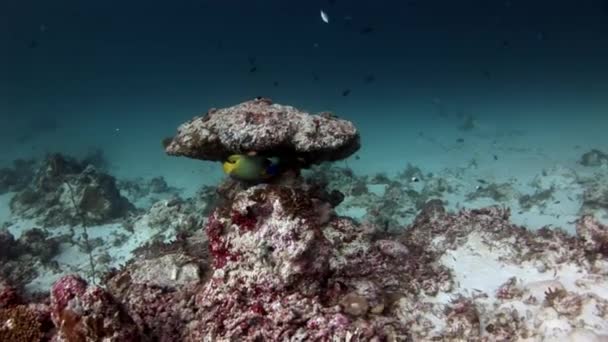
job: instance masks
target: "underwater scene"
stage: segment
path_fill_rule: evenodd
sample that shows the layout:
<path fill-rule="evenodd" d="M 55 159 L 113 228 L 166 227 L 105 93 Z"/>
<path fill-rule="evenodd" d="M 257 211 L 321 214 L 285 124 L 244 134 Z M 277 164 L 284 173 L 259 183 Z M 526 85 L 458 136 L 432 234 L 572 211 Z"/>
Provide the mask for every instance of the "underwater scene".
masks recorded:
<path fill-rule="evenodd" d="M 555 1 L 537 0 L 318 0 L 32 1 L 2 0 L 0 8 L 0 342 L 168 341 L 565 341 L 608 341 L 608 0 Z"/>

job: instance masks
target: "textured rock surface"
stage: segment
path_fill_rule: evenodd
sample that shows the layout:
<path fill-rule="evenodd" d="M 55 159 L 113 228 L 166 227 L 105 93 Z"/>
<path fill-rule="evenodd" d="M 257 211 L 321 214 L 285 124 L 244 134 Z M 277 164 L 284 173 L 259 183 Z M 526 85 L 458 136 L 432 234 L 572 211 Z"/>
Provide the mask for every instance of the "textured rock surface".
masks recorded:
<path fill-rule="evenodd" d="M 329 114 L 313 115 L 299 110 L 293 107 L 274 104 L 268 99 L 256 99 L 226 108 L 209 110 L 206 115 L 195 118 L 179 127 L 177 135 L 165 143 L 166 152 L 171 155 L 177 155 L 206 160 L 221 161 L 231 154 L 255 151 L 259 153 L 291 159 L 298 159 L 305 166 L 310 164 L 346 158 L 359 149 L 359 135 L 353 124 L 348 121 L 337 118 Z"/>
<path fill-rule="evenodd" d="M 57 334 L 53 337 L 54 342 L 67 341 L 123 341 L 128 342 L 141 340 L 136 326 L 128 315 L 126 315 L 112 297 L 100 287 L 90 286 L 82 279 L 74 276 L 65 276 L 54 284 L 51 290 L 51 317 L 57 329 Z"/>
<path fill-rule="evenodd" d="M 200 309 L 194 327 L 186 337 L 189 341 L 212 340 L 284 340 L 346 338 L 364 338 L 397 339 L 405 337 L 405 327 L 386 311 L 385 297 L 391 291 L 399 292 L 409 287 L 403 285 L 410 279 L 410 264 L 404 264 L 389 254 L 397 255 L 406 248 L 392 245 L 387 256 L 369 240 L 369 231 L 350 220 L 326 215 L 318 215 L 321 203 L 303 188 L 268 185 L 260 185 L 237 194 L 229 206 L 218 209 L 211 216 L 206 227 L 215 268 L 212 278 L 196 297 L 197 305 Z"/>
<path fill-rule="evenodd" d="M 49 266 L 53 264 L 53 259 L 57 254 L 59 250 L 59 239 L 49 237 L 47 233 L 40 229 L 36 228 L 24 231 L 17 240 L 8 230 L 0 228 L 0 277 L 16 285 L 24 284 L 34 279 L 37 275 L 41 266 Z"/>
<path fill-rule="evenodd" d="M 4 168 L 0 169 L 0 194 L 10 191 L 20 191 L 26 187 L 31 181 L 34 175 L 34 166 L 35 162 L 31 160 L 24 160 L 18 159 L 13 162 L 13 168 Z"/>
<path fill-rule="evenodd" d="M 121 195 L 116 186 L 115 180 L 112 176 L 98 171 L 92 166 L 63 156 L 59 154 L 54 154 L 47 157 L 47 158 L 38 171 L 31 185 L 14 196 L 11 202 L 11 210 L 14 215 L 38 220 L 40 225 L 49 226 L 56 226 L 64 224 L 83 224 L 81 214 L 87 224 L 100 224 L 122 217 L 134 209 L 133 205 Z"/>
<path fill-rule="evenodd" d="M 209 273 L 208 260 L 205 253 L 196 255 L 208 247 L 204 244 L 195 242 L 189 243 L 187 247 L 181 245 L 178 252 L 172 251 L 159 251 L 153 256 L 132 262 L 123 269 L 111 277 L 107 283 L 108 290 L 120 301 L 127 312 L 137 325 L 140 332 L 152 340 L 163 341 L 182 341 L 187 331 L 186 327 L 194 320 L 195 314 L 198 310 L 194 300 L 196 293 L 200 292 Z M 188 255 L 187 250 L 193 251 Z"/>

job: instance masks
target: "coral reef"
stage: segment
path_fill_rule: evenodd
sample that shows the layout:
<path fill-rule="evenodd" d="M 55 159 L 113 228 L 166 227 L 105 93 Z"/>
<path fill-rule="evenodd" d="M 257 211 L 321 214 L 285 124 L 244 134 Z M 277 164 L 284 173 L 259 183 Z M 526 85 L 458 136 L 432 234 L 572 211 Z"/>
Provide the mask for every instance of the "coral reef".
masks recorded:
<path fill-rule="evenodd" d="M 114 301 L 113 297 L 99 287 L 93 286 L 88 286 L 86 282 L 80 278 L 73 276 L 65 276 L 55 283 L 51 291 L 51 317 L 57 329 L 53 341 L 57 342 L 64 341 L 68 342 L 73 341 L 140 341 L 140 336 L 136 326 L 130 317 L 124 313 L 119 304 Z"/>
<path fill-rule="evenodd" d="M 359 134 L 352 123 L 337 118 L 328 112 L 317 115 L 311 115 L 293 107 L 276 104 L 265 98 L 259 98 L 226 108 L 209 110 L 206 115 L 195 118 L 179 127 L 177 135 L 164 141 L 165 149 L 168 154 L 215 161 L 224 161 L 230 154 L 254 152 L 280 157 L 284 160 L 293 160 L 304 166 L 321 162 L 339 160 L 347 157 L 359 149 Z"/>
<path fill-rule="evenodd" d="M 0 341 L 23 342 L 34 342 L 41 341 L 43 336 L 42 327 L 35 312 L 31 310 L 26 306 L 21 305 L 15 307 L 0 309 Z"/>
<path fill-rule="evenodd" d="M 326 215 L 319 215 L 322 204 L 305 189 L 275 185 L 259 185 L 237 194 L 229 206 L 217 209 L 210 218 L 206 228 L 215 269 L 212 278 L 197 296 L 197 306 L 201 308 L 197 326 L 188 336 L 187 340 L 215 339 L 280 340 L 343 338 L 350 336 L 383 338 L 405 336 L 404 326 L 383 312 L 385 307 L 384 296 L 400 287 L 400 282 L 405 282 L 410 269 L 375 247 L 366 232 L 350 220 Z"/>
<path fill-rule="evenodd" d="M 138 178 L 118 181 L 118 187 L 123 195 L 133 203 L 139 207 L 144 207 L 146 208 L 155 203 L 160 199 L 166 199 L 164 198 L 179 196 L 179 189 L 171 186 L 167 183 L 163 176 L 148 179 Z"/>
<path fill-rule="evenodd" d="M 287 106 L 275 105 L 263 98 L 228 108 L 212 111 L 181 126 L 177 136 L 164 142 L 167 153 L 201 159 L 222 160 L 227 154 L 254 151 L 290 159 L 295 163 L 270 182 L 253 185 L 228 179 L 215 189 L 205 188 L 193 199 L 169 198 L 157 202 L 136 222 L 153 230 L 178 232 L 174 239 L 158 239 L 134 251 L 134 258 L 118 269 L 111 270 L 101 281 L 104 287 L 91 286 L 78 276 L 64 276 L 52 286 L 50 296 L 24 304 L 16 289 L 0 281 L 0 324 L 18 316 L 21 322 L 33 322 L 23 336 L 34 340 L 45 333 L 55 341 L 374 341 L 421 341 L 600 340 L 608 335 L 608 228 L 589 214 L 577 219 L 577 236 L 544 227 L 533 232 L 511 222 L 510 208 L 494 206 L 449 212 L 440 196 L 451 193 L 456 185 L 410 165 L 397 181 L 379 173 L 373 177 L 356 177 L 350 170 L 311 164 L 345 158 L 358 148 L 358 134 L 351 123 L 328 116 L 309 115 Z M 89 167 L 54 156 L 35 177 L 36 188 L 46 190 L 31 196 L 33 203 L 47 203 L 62 215 L 69 210 L 55 209 L 70 191 L 80 200 L 86 185 L 103 183 L 105 177 Z M 471 197 L 513 197 L 508 183 L 488 186 Z M 350 208 L 372 206 L 363 223 L 337 213 L 341 203 Z M 8 246 L 0 258 L 13 259 L 15 239 L 6 232 L 0 232 L 0 244 Z M 554 194 L 537 192 L 521 203 L 522 208 L 536 205 Z M 45 247 L 39 231 L 23 238 L 32 246 Z M 167 184 L 158 178 L 153 185 L 165 192 Z M 44 328 L 46 314 L 54 324 L 54 330 Z M 38 202 L 44 194 L 56 199 L 52 202 Z M 398 219 L 407 217 L 413 219 L 407 226 Z M 34 212 L 48 219 L 49 211 Z M 0 329 L 0 336 L 16 332 Z M 106 186 L 116 189 L 112 179 Z M 134 237 L 142 233 L 133 228 Z M 299 170 L 310 166 L 309 173 Z M 50 258 L 52 250 L 42 254 Z"/>
<path fill-rule="evenodd" d="M 605 153 L 597 149 L 592 149 L 581 156 L 579 163 L 584 166 L 591 167 L 595 167 L 608 164 L 608 154 Z"/>
<path fill-rule="evenodd" d="M 581 209 L 582 213 L 593 212 L 597 210 L 608 210 L 608 184 L 605 183 L 605 178 L 599 178 L 590 181 L 583 194 L 582 198 L 583 204 L 582 202 Z"/>
<path fill-rule="evenodd" d="M 35 162 L 32 160 L 26 160 L 18 159 L 13 162 L 13 168 L 4 168 L 0 169 L 0 193 L 20 191 L 24 189 L 32 180 L 34 176 L 34 168 Z"/>
<path fill-rule="evenodd" d="M 58 154 L 53 154 L 48 156 L 37 171 L 31 185 L 16 194 L 11 201 L 11 210 L 13 214 L 21 217 L 37 219 L 39 225 L 50 226 L 105 223 L 125 216 L 134 209 L 133 205 L 124 197 L 120 193 L 112 176 L 98 171 L 92 166 Z"/>
<path fill-rule="evenodd" d="M 48 237 L 48 233 L 38 228 L 35 228 L 24 231 L 17 240 L 7 229 L 0 229 L 0 277 L 16 285 L 24 284 L 36 277 L 40 266 L 45 266 L 52 267 L 53 263 L 52 258 L 59 252 L 59 239 Z"/>

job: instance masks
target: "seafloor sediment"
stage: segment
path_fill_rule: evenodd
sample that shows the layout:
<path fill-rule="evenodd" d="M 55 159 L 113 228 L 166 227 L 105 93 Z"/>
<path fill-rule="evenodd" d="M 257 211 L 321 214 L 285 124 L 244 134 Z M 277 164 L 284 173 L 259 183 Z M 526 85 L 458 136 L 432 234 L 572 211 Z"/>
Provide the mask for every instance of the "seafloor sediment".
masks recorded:
<path fill-rule="evenodd" d="M 101 164 L 54 154 L 41 161 L 20 161 L 12 168 L 0 170 L 0 190 L 10 196 L 11 215 L 0 235 L 0 341 L 429 341 L 600 341 L 608 338 L 608 227 L 595 218 L 608 206 L 608 195 L 599 176 L 581 180 L 561 169 L 551 176 L 559 181 L 547 186 L 540 181 L 536 192 L 521 194 L 508 184 L 483 184 L 462 197 L 471 201 L 488 197 L 501 201 L 515 200 L 519 211 L 541 209 L 575 183 L 581 184 L 581 202 L 574 235 L 549 227 L 531 229 L 512 223 L 510 209 L 499 205 L 457 210 L 445 200 L 458 191 L 458 183 L 410 166 L 398 178 L 357 176 L 345 168 L 318 163 L 340 160 L 358 151 L 359 135 L 352 123 L 328 114 L 314 115 L 258 98 L 226 109 L 214 110 L 179 127 L 177 136 L 163 140 L 168 154 L 223 161 L 229 154 L 254 152 L 286 159 L 282 172 L 273 179 L 253 185 L 230 179 L 215 187 L 204 187 L 192 198 L 183 199 L 164 179 L 116 181 Z M 602 167 L 603 163 L 596 150 L 580 158 L 585 167 Z M 355 219 L 345 214 L 366 210 Z"/>

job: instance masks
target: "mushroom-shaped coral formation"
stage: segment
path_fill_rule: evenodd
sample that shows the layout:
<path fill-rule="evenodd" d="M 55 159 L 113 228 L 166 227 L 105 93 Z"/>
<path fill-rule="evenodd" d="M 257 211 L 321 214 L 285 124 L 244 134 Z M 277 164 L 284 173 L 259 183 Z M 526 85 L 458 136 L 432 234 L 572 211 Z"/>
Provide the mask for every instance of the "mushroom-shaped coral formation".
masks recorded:
<path fill-rule="evenodd" d="M 302 166 L 328 161 L 340 160 L 349 156 L 359 149 L 359 133 L 351 122 L 337 118 L 327 113 L 312 115 L 293 107 L 276 104 L 265 98 L 258 98 L 227 108 L 209 110 L 206 115 L 195 118 L 181 125 L 176 136 L 164 141 L 165 149 L 168 154 L 213 161 L 224 161 L 229 155 L 246 153 L 253 151 L 261 154 L 276 156 L 284 160 L 298 160 Z"/>

